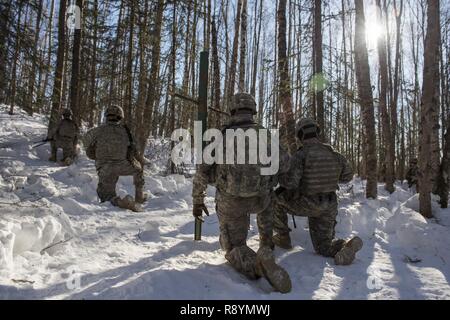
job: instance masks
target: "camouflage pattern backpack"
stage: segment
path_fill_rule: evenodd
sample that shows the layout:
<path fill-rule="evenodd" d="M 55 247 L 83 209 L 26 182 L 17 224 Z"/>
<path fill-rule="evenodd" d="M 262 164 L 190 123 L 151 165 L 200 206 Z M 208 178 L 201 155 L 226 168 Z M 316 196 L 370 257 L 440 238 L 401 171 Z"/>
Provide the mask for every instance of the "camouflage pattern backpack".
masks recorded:
<path fill-rule="evenodd" d="M 217 165 L 216 179 L 216 185 L 219 191 L 231 196 L 247 198 L 267 195 L 270 190 L 276 186 L 276 178 L 273 176 L 265 176 L 261 175 L 261 168 L 267 167 L 258 163 L 256 164 L 248 164 L 250 146 L 248 141 L 246 138 L 245 151 L 246 164 L 237 164 L 237 145 L 234 146 L 234 164 L 227 164 Z M 251 128 L 258 129 L 254 123 L 230 127 L 226 129 L 235 129 L 240 128 L 245 131 Z M 224 141 L 224 162 L 226 159 L 226 144 Z"/>
<path fill-rule="evenodd" d="M 301 182 L 301 192 L 307 195 L 312 195 L 324 193 L 331 193 L 337 191 L 341 172 L 342 170 L 342 166 L 337 155 L 334 151 L 331 146 L 320 143 L 316 143 L 303 146 L 302 151 L 305 155 L 303 167 L 303 174 Z"/>
<path fill-rule="evenodd" d="M 64 119 L 63 119 L 60 124 L 59 128 L 58 129 L 58 137 L 61 138 L 65 138 L 72 139 L 76 137 L 77 132 L 77 128 L 74 122 L 70 120 Z"/>

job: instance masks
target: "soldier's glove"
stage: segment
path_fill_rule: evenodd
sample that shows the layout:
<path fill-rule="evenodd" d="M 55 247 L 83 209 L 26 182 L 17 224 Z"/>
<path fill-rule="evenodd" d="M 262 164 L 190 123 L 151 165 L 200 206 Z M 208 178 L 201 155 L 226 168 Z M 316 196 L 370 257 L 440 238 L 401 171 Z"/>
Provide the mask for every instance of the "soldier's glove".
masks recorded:
<path fill-rule="evenodd" d="M 193 216 L 198 219 L 203 220 L 202 217 L 204 211 L 206 215 L 209 216 L 209 212 L 206 206 L 202 203 L 203 204 L 194 204 L 193 207 Z"/>

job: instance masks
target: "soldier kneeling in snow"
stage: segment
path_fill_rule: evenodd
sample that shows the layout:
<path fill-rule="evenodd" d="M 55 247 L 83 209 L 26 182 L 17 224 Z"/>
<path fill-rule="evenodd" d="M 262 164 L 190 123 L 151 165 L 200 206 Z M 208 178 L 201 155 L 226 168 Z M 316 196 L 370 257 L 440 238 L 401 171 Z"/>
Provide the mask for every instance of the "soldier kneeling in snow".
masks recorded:
<path fill-rule="evenodd" d="M 72 164 L 77 154 L 78 144 L 78 127 L 72 119 L 72 113 L 70 109 L 65 109 L 62 114 L 63 118 L 60 122 L 56 128 L 48 137 L 51 143 L 51 156 L 48 161 L 57 162 L 57 152 L 58 148 L 62 148 L 63 152 L 63 157 L 62 162 L 68 166 Z"/>
<path fill-rule="evenodd" d="M 275 258 L 272 252 L 272 227 L 273 220 L 272 189 L 276 184 L 276 176 L 261 176 L 259 165 L 245 164 L 215 164 L 211 165 L 203 164 L 199 166 L 193 182 L 193 215 L 200 218 L 204 212 L 209 214 L 204 202 L 208 184 L 213 184 L 217 187 L 216 200 L 216 209 L 219 221 L 220 235 L 220 245 L 225 252 L 225 257 L 236 270 L 250 279 L 266 278 L 275 290 L 284 293 L 290 292 L 292 287 L 291 281 L 287 272 L 275 262 Z M 255 100 L 251 95 L 242 93 L 234 95 L 230 110 L 232 116 L 229 124 L 223 129 L 242 130 L 255 130 L 264 129 L 254 122 L 254 116 L 257 112 Z M 256 214 L 258 229 L 260 237 L 260 246 L 257 253 L 247 246 L 247 239 L 250 221 L 250 214 Z M 245 149 L 245 160 L 249 153 L 250 146 L 246 142 Z M 227 147 L 225 143 L 223 154 L 227 154 Z"/>
<path fill-rule="evenodd" d="M 418 174 L 419 170 L 418 165 L 418 160 L 415 158 L 414 158 L 410 160 L 409 168 L 406 174 L 406 178 L 408 183 L 409 188 L 411 188 L 414 186 L 416 186 L 417 191 L 418 189 Z"/>
<path fill-rule="evenodd" d="M 288 250 L 292 248 L 289 232 L 287 213 L 308 217 L 310 234 L 316 252 L 327 257 L 334 257 L 336 265 L 347 265 L 352 263 L 355 257 L 355 253 L 361 249 L 363 244 L 359 237 L 355 237 L 349 241 L 335 238 L 335 229 L 338 206 L 336 191 L 339 182 L 346 183 L 350 182 L 353 176 L 353 172 L 347 160 L 340 154 L 334 151 L 331 147 L 320 142 L 318 138 L 321 129 L 313 119 L 302 119 L 297 127 L 297 136 L 304 146 L 296 152 L 291 159 L 289 170 L 279 176 L 281 188 L 276 191 L 276 198 L 274 222 L 274 229 L 276 233 L 273 238 L 273 242 L 278 246 Z"/>
<path fill-rule="evenodd" d="M 141 164 L 138 160 L 138 155 L 134 140 L 130 131 L 126 125 L 120 124 L 125 115 L 121 107 L 115 106 L 107 107 L 105 114 L 106 118 L 106 123 L 89 131 L 85 136 L 83 142 L 88 158 L 95 160 L 96 167 L 99 178 L 97 192 L 101 202 L 109 201 L 115 206 L 136 211 L 140 211 L 139 204 L 144 203 L 144 196 L 143 192 L 144 182 L 143 169 Z M 129 176 L 133 176 L 135 189 L 135 200 L 130 195 L 122 199 L 116 195 L 116 184 L 120 176 Z"/>

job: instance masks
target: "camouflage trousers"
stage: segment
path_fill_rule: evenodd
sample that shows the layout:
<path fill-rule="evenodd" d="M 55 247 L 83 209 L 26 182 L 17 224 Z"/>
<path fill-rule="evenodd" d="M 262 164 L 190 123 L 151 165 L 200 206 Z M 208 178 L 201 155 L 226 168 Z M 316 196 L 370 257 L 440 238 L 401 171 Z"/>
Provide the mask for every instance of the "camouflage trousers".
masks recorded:
<path fill-rule="evenodd" d="M 58 139 L 51 141 L 50 146 L 51 144 L 51 157 L 55 159 L 56 162 L 57 158 L 57 151 L 60 147 L 63 151 L 63 161 L 69 158 L 73 160 L 76 156 L 76 145 L 74 145 L 74 143 L 72 139 L 68 140 L 61 139 Z"/>
<path fill-rule="evenodd" d="M 288 214 L 292 214 L 296 216 L 308 217 L 310 235 L 315 251 L 319 254 L 328 257 L 334 257 L 338 251 L 342 249 L 346 242 L 341 239 L 335 239 L 335 230 L 338 207 L 337 197 L 335 193 L 310 196 L 300 195 L 292 191 L 287 190 L 276 196 L 274 207 L 274 230 L 279 234 L 287 234 L 291 231 L 288 226 Z"/>
<path fill-rule="evenodd" d="M 216 211 L 219 219 L 220 237 L 220 242 L 222 249 L 226 251 L 225 257 L 236 270 L 251 279 L 256 279 L 261 276 L 256 272 L 256 252 L 251 249 L 247 246 L 247 239 L 250 222 L 250 214 L 256 214 L 260 240 L 260 246 L 267 246 L 272 247 L 273 214 L 272 199 L 271 195 L 260 197 L 246 198 L 234 197 L 217 192 L 216 201 Z"/>
<path fill-rule="evenodd" d="M 136 194 L 143 191 L 144 181 L 143 168 L 137 163 L 132 163 L 127 160 L 122 161 L 114 161 L 102 162 L 98 161 L 96 164 L 97 171 L 99 179 L 98 183 L 97 192 L 101 202 L 109 201 L 117 196 L 116 191 L 116 185 L 120 176 L 133 176 L 133 180 Z"/>

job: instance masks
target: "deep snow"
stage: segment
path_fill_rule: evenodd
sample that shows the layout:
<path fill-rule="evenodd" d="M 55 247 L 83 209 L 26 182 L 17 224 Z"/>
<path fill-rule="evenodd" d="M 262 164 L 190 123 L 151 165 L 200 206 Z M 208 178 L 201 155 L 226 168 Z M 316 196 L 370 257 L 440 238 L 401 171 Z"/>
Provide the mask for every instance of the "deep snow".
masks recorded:
<path fill-rule="evenodd" d="M 180 175 L 162 176 L 161 172 L 167 159 L 162 156 L 167 148 L 159 141 L 153 141 L 147 153 L 149 163 L 146 169 L 146 190 L 151 195 L 141 214 L 118 209 L 108 204 L 99 204 L 96 193 L 97 178 L 94 165 L 84 154 L 69 168 L 48 162 L 49 145 L 31 149 L 32 142 L 44 138 L 46 119 L 38 114 L 30 118 L 20 111 L 12 117 L 7 114 L 5 105 L 0 110 L 0 299 L 281 299 L 450 299 L 450 210 L 441 210 L 438 205 L 434 207 L 436 218 L 428 221 L 418 214 L 418 197 L 404 185 L 397 185 L 397 191 L 390 196 L 379 186 L 379 200 L 365 200 L 364 195 L 364 182 L 358 179 L 353 180 L 353 188 L 343 187 L 340 196 L 337 236 L 346 238 L 357 233 L 366 243 L 353 265 L 347 267 L 335 266 L 332 259 L 324 258 L 314 253 L 309 237 L 306 219 L 295 218 L 299 227 L 292 233 L 295 249 L 290 253 L 276 248 L 275 254 L 279 263 L 287 269 L 293 282 L 293 291 L 288 296 L 273 292 L 266 280 L 251 281 L 236 273 L 226 262 L 218 242 L 218 222 L 214 210 L 214 190 L 210 188 L 207 203 L 211 213 L 203 227 L 203 241 L 194 243 L 191 193 L 193 181 Z M 118 189 L 120 195 L 133 194 L 132 177 L 120 178 Z M 249 245 L 256 250 L 258 244 L 255 217 L 252 217 Z"/>

